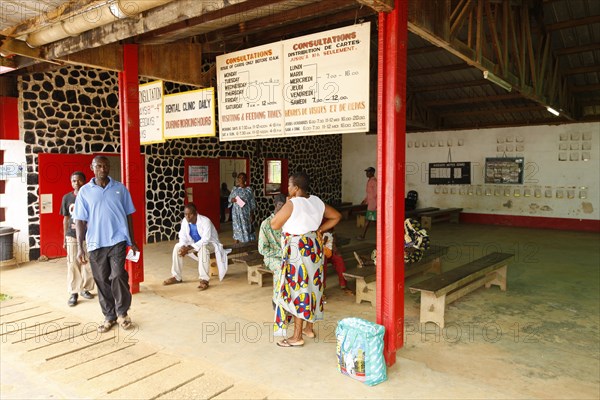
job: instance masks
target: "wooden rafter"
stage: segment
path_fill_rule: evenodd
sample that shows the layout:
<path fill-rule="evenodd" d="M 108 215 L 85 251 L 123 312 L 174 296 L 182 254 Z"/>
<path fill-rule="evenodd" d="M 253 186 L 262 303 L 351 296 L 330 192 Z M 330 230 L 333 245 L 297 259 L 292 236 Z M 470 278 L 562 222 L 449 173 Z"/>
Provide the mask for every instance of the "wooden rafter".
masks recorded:
<path fill-rule="evenodd" d="M 559 30 L 567 29 L 585 25 L 589 25 L 593 24 L 600 23 L 600 15 L 591 16 L 577 19 L 571 19 L 564 21 L 546 25 L 545 28 L 548 32 Z"/>
<path fill-rule="evenodd" d="M 586 52 L 590 52 L 600 50 L 600 43 L 593 43 L 584 45 L 565 48 L 554 50 L 554 55 L 558 57 L 563 56 L 582 53 Z"/>
<path fill-rule="evenodd" d="M 516 2 L 484 0 L 472 0 L 471 2 L 447 0 L 448 9 L 442 6 L 443 1 L 437 2 L 432 6 L 430 0 L 412 0 L 408 5 L 413 12 L 409 12 L 409 30 L 427 40 L 436 46 L 441 46 L 468 64 L 482 71 L 489 71 L 508 83 L 524 97 L 543 106 L 563 110 L 561 114 L 572 120 L 571 114 L 574 107 L 565 77 L 560 71 L 560 66 L 550 48 L 551 40 L 550 34 L 538 29 L 531 31 L 528 2 Z M 451 25 L 448 35 L 445 28 L 448 20 Z M 429 10 L 437 6 L 436 13 Z M 457 21 L 462 21 L 462 25 L 452 23 Z M 465 15 L 465 9 L 470 10 Z"/>
<path fill-rule="evenodd" d="M 513 100 L 522 98 L 521 94 L 515 93 L 508 93 L 510 94 L 505 94 L 489 96 L 469 97 L 464 97 L 453 99 L 431 100 L 422 102 L 425 106 L 437 108 L 438 107 L 453 106 L 461 104 L 468 104 L 481 103 L 502 101 Z"/>

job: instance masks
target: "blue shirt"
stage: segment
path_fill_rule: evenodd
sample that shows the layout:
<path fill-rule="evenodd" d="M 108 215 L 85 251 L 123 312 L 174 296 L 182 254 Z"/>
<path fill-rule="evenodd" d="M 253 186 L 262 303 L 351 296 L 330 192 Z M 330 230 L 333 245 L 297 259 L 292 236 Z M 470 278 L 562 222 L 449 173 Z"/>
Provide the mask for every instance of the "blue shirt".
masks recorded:
<path fill-rule="evenodd" d="M 201 237 L 198 231 L 197 226 L 196 224 L 191 224 L 190 222 L 189 226 L 190 230 L 190 235 L 194 241 L 195 242 L 197 242 L 201 240 Z"/>
<path fill-rule="evenodd" d="M 88 251 L 92 251 L 100 248 L 113 246 L 124 241 L 131 245 L 129 234 L 127 216 L 136 211 L 129 192 L 123 184 L 108 177 L 109 182 L 105 188 L 95 184 L 95 177 L 80 189 L 75 202 L 75 208 L 73 214 L 73 219 L 87 222 L 87 230 L 86 239 Z"/>

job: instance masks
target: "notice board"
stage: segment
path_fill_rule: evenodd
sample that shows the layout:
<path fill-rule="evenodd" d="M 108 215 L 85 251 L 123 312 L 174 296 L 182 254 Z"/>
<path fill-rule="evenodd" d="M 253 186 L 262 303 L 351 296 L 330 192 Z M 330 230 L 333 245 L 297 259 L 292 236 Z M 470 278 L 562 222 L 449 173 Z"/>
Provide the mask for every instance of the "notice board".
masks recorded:
<path fill-rule="evenodd" d="M 429 163 L 429 184 L 435 185 L 446 184 L 471 184 L 471 162 L 445 162 L 443 163 Z"/>

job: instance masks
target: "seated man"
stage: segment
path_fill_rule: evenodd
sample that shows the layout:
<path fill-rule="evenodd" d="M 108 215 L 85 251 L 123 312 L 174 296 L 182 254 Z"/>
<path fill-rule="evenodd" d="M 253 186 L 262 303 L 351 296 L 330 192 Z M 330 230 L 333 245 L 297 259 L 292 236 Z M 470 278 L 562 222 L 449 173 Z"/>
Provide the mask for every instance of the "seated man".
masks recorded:
<path fill-rule="evenodd" d="M 274 216 L 286 202 L 286 197 L 282 194 L 277 194 L 273 199 L 275 208 L 273 213 L 262 222 L 259 230 L 258 251 L 264 258 L 265 267 L 274 272 L 274 277 L 273 281 L 275 286 L 278 277 L 278 273 L 281 271 L 282 259 L 281 230 L 275 230 L 271 227 L 270 223 Z"/>
<path fill-rule="evenodd" d="M 227 271 L 228 265 L 227 253 L 219 241 L 218 234 L 213 224 L 210 219 L 197 213 L 196 207 L 193 203 L 189 203 L 184 208 L 184 216 L 179 233 L 179 243 L 176 244 L 173 250 L 172 261 L 172 277 L 164 281 L 163 285 L 177 284 L 182 282 L 182 275 L 183 257 L 186 255 L 198 261 L 199 282 L 198 289 L 205 290 L 209 287 L 210 273 L 209 275 L 210 261 L 210 253 L 214 252 L 218 267 L 220 280 L 222 280 Z"/>

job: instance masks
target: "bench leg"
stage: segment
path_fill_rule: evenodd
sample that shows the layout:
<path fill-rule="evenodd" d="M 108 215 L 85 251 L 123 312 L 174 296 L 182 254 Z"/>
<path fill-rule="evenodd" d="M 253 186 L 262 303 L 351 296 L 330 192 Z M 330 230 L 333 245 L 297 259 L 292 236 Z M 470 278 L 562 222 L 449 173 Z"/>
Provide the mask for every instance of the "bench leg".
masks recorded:
<path fill-rule="evenodd" d="M 421 219 L 421 223 L 422 227 L 426 229 L 430 229 L 432 225 L 432 218 L 427 216 L 422 216 Z"/>
<path fill-rule="evenodd" d="M 452 223 L 459 223 L 459 212 L 454 212 L 456 213 L 450 213 L 450 216 L 449 221 Z"/>
<path fill-rule="evenodd" d="M 218 267 L 216 261 L 211 261 L 210 267 L 209 270 L 209 275 L 212 276 L 218 276 L 219 274 Z"/>
<path fill-rule="evenodd" d="M 491 273 L 490 275 L 494 274 L 494 279 L 486 283 L 485 286 L 486 288 L 490 288 L 491 285 L 495 285 L 499 286 L 502 291 L 506 291 L 506 282 L 507 270 L 507 266 L 503 266 L 503 267 Z"/>
<path fill-rule="evenodd" d="M 362 214 L 358 214 L 356 218 L 356 224 L 357 228 L 364 228 L 365 224 L 365 215 Z"/>
<path fill-rule="evenodd" d="M 366 283 L 364 279 L 356 279 L 356 304 L 360 304 L 362 301 L 366 301 L 370 302 L 372 307 L 374 307 L 376 303 L 376 282 Z"/>
<path fill-rule="evenodd" d="M 427 322 L 435 322 L 442 330 L 444 327 L 444 322 L 445 304 L 446 296 L 436 297 L 433 293 L 421 291 L 421 295 L 420 316 L 420 323 L 423 324 Z"/>
<path fill-rule="evenodd" d="M 429 269 L 426 272 L 434 273 L 439 275 L 442 271 L 441 270 L 441 258 L 439 257 L 437 257 L 434 259 L 429 263 L 430 265 Z"/>
<path fill-rule="evenodd" d="M 257 271 L 257 284 L 259 287 L 263 287 L 263 273 L 259 271 Z"/>
<path fill-rule="evenodd" d="M 248 266 L 248 271 L 247 275 L 248 279 L 248 284 L 257 283 L 258 285 L 259 281 L 259 278 L 260 274 L 257 270 L 258 266 Z"/>

